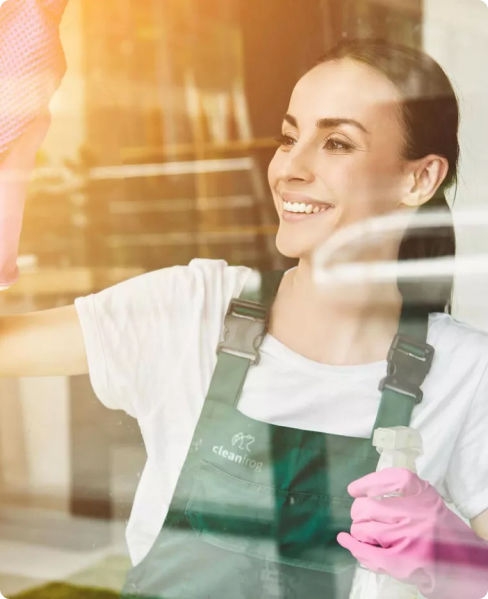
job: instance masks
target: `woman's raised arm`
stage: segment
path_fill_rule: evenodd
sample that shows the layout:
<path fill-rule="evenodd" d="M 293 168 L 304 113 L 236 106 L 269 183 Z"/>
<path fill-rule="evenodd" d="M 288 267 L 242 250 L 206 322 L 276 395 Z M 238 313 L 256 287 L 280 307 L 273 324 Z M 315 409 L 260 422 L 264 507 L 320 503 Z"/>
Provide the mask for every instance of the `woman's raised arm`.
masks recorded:
<path fill-rule="evenodd" d="M 69 306 L 22 314 L 0 316 L 0 376 L 23 376 L 68 375 L 84 374 L 88 372 L 84 343 L 80 325 L 74 304 Z"/>
<path fill-rule="evenodd" d="M 48 310 L 17 315 L 0 316 L 0 376 L 68 375 L 86 373 L 87 367 L 82 333 L 74 305 Z M 49 115 L 43 115 L 27 127 L 22 135 L 12 146 L 0 164 L 0 286 L 7 287 L 17 278 L 16 257 L 22 222 L 23 207 L 28 185 L 28 177 L 34 165 L 35 155 L 49 125 Z"/>

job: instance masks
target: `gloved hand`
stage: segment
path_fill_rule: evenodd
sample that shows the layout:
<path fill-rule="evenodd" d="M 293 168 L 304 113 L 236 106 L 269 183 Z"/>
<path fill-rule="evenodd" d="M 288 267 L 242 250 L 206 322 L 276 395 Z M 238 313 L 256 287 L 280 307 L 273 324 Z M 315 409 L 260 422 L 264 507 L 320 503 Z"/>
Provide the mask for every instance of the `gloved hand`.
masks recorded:
<path fill-rule="evenodd" d="M 34 165 L 35 155 L 45 135 L 49 121 L 48 107 L 52 94 L 58 86 L 65 71 L 65 63 L 57 28 L 68 0 L 5 0 L 0 6 L 0 288 L 6 288 L 15 281 L 18 275 L 16 263 L 28 176 Z"/>
<path fill-rule="evenodd" d="M 447 507 L 441 497 L 431 485 L 407 469 L 399 468 L 387 468 L 367 475 L 351 483 L 347 490 L 355 499 L 351 511 L 352 521 L 351 534 L 340 532 L 336 540 L 344 547 L 366 568 L 379 573 L 385 573 L 399 580 L 416 585 L 420 592 L 430 599 L 482 599 L 488 591 L 488 542 L 480 538 L 458 517 Z"/>
<path fill-rule="evenodd" d="M 59 37 L 58 26 L 68 0 L 6 0 L 0 7 L 0 161 L 10 149 L 13 142 L 23 134 L 26 126 L 48 110 L 48 105 L 65 72 L 65 60 Z"/>

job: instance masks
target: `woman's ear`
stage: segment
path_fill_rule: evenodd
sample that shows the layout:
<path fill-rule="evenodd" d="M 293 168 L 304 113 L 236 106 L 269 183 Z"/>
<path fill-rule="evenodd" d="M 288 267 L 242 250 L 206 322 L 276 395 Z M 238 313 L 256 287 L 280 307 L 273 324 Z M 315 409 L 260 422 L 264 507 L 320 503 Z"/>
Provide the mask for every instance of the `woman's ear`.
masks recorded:
<path fill-rule="evenodd" d="M 406 189 L 403 195 L 402 204 L 409 207 L 416 208 L 429 201 L 434 195 L 446 177 L 449 167 L 448 161 L 445 157 L 437 155 L 428 155 L 420 159 L 410 161 L 408 166 L 407 183 Z"/>

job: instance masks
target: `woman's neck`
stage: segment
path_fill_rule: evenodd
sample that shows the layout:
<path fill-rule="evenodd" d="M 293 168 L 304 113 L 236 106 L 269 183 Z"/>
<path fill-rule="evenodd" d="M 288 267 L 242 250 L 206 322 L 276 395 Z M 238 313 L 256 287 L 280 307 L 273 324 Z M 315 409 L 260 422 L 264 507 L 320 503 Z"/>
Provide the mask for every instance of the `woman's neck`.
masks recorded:
<path fill-rule="evenodd" d="M 370 362 L 384 359 L 398 326 L 401 304 L 401 297 L 395 283 L 381 284 L 369 282 L 336 284 L 321 288 L 315 281 L 311 264 L 302 259 L 296 268 L 286 273 L 281 284 L 271 313 L 270 332 L 291 349 L 316 361 L 332 364 L 354 364 Z"/>

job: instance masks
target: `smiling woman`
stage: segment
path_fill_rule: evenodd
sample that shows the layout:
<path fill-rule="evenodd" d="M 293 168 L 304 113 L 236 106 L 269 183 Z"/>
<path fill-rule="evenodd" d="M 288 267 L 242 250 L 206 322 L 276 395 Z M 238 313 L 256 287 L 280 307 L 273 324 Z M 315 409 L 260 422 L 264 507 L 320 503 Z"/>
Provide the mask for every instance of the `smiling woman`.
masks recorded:
<path fill-rule="evenodd" d="M 447 295 L 434 306 L 411 302 L 406 289 L 392 280 L 379 291 L 374 284 L 318 289 L 313 278 L 312 254 L 338 230 L 381 214 L 404 214 L 406 226 L 391 238 L 380 240 L 362 259 L 372 261 L 453 252 L 453 229 L 448 227 L 446 245 L 410 236 L 417 211 L 441 203 L 447 211 L 442 189 L 455 180 L 457 156 L 457 105 L 452 88 L 439 66 L 424 54 L 385 43 L 366 40 L 342 44 L 299 80 L 291 95 L 277 149 L 269 167 L 269 181 L 279 221 L 277 247 L 284 254 L 299 259 L 296 269 L 261 277 L 245 266 L 228 266 L 224 261 L 202 260 L 145 274 L 75 302 L 75 306 L 1 319 L 0 370 L 9 374 L 88 372 L 96 394 L 107 407 L 121 409 L 138 419 L 148 456 L 137 492 L 127 534 L 133 566 L 124 589 L 124 598 L 237 599 L 292 597 L 347 599 L 358 555 L 373 570 L 385 572 L 415 586 L 429 599 L 479 599 L 488 589 L 488 544 L 445 505 L 449 502 L 484 535 L 488 502 L 488 459 L 486 394 L 488 390 L 488 336 L 442 314 Z M 412 425 L 423 437 L 424 453 L 417 462 L 418 476 L 394 469 L 382 475 L 374 473 L 377 457 L 370 440 L 376 427 Z"/>

